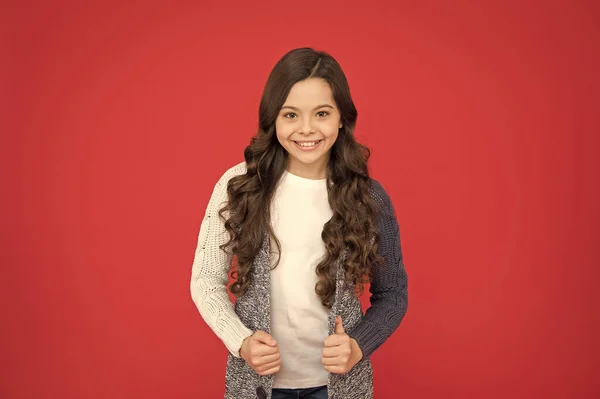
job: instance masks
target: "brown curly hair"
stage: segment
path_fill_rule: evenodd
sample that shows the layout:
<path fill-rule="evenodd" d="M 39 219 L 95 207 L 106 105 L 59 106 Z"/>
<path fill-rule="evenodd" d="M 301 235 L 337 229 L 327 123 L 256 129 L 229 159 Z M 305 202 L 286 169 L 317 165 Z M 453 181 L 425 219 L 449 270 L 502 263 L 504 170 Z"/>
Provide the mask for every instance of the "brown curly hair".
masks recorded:
<path fill-rule="evenodd" d="M 363 284 L 370 282 L 372 276 L 371 269 L 383 259 L 376 253 L 379 242 L 377 210 L 370 196 L 370 181 L 367 164 L 370 153 L 369 149 L 356 141 L 353 134 L 357 118 L 357 111 L 352 100 L 346 77 L 337 61 L 329 54 L 308 48 L 299 48 L 286 53 L 276 64 L 268 77 L 260 102 L 258 131 L 244 151 L 247 173 L 230 179 L 227 186 L 228 202 L 219 212 L 231 239 L 220 248 L 232 252 L 236 259 L 237 269 L 231 269 L 231 277 L 235 280 L 229 288 L 235 296 L 244 295 L 250 284 L 252 262 L 260 249 L 267 232 L 276 245 L 277 253 L 281 253 L 281 246 L 270 225 L 270 205 L 278 183 L 287 166 L 287 152 L 277 140 L 275 129 L 276 118 L 294 84 L 308 78 L 321 78 L 329 83 L 336 104 L 340 111 L 342 127 L 332 148 L 327 170 L 328 201 L 334 215 L 324 226 L 321 236 L 326 248 L 326 255 L 316 267 L 316 272 L 319 278 L 315 290 L 324 306 L 331 307 L 336 288 L 334 268 L 336 261 L 343 253 L 344 248 L 348 249 L 343 261 L 346 281 L 354 284 L 357 295 L 363 291 Z"/>

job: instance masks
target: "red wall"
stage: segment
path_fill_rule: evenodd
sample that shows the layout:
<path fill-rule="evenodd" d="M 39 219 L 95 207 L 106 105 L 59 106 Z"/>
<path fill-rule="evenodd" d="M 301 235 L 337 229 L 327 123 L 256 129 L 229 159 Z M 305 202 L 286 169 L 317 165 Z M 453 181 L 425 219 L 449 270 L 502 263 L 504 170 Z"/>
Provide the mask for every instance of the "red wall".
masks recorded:
<path fill-rule="evenodd" d="M 3 220 L 1 262 L 2 360 L 0 398 L 222 398 L 226 351 L 195 310 L 189 294 L 189 279 L 198 230 L 214 182 L 228 167 L 242 160 L 242 151 L 256 128 L 259 97 L 270 69 L 283 54 L 294 47 L 309 46 L 329 51 L 345 68 L 359 113 L 357 136 L 373 149 L 372 173 L 389 191 L 397 210 L 410 286 L 410 307 L 399 331 L 374 356 L 376 398 L 591 398 L 600 396 L 598 282 L 600 221 L 598 185 L 600 12 L 596 2 L 439 1 L 291 3 L 279 2 L 147 2 L 136 6 L 118 2 L 14 1 L 1 7 L 4 31 L 2 131 L 1 160 Z"/>

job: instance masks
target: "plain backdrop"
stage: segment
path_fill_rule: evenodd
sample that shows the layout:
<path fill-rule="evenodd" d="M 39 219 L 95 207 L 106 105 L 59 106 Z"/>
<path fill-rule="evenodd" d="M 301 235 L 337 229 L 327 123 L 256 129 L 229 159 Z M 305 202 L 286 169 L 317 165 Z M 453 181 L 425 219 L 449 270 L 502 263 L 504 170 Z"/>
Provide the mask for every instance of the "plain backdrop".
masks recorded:
<path fill-rule="evenodd" d="M 596 1 L 390 1 L 256 2 L 231 0 L 227 2 L 39 1 L 2 2 L 0 16 L 2 23 L 0 176 L 2 181 L 0 398 L 223 398 L 226 349 L 201 318 L 190 297 L 189 278 L 200 223 L 213 186 L 226 169 L 243 160 L 242 152 L 256 130 L 259 99 L 267 76 L 278 58 L 295 47 L 309 46 L 332 53 L 346 72 L 359 115 L 355 136 L 372 149 L 371 173 L 390 193 L 400 223 L 405 263 L 409 276 L 409 310 L 399 330 L 373 355 L 376 399 L 481 398 L 600 398 L 598 251 L 600 224 L 598 178 L 600 11 Z"/>

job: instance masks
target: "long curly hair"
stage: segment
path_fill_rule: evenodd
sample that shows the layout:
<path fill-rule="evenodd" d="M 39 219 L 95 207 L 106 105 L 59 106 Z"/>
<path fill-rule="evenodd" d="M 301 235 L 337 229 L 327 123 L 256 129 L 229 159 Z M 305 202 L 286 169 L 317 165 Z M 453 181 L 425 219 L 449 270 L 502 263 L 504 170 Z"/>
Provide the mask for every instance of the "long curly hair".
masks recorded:
<path fill-rule="evenodd" d="M 355 140 L 353 133 L 357 118 L 357 111 L 351 97 L 346 77 L 337 61 L 329 54 L 308 48 L 298 48 L 287 53 L 276 63 L 267 80 L 260 103 L 258 131 L 244 151 L 247 173 L 230 179 L 227 189 L 228 203 L 219 212 L 231 239 L 220 248 L 233 252 L 238 267 L 231 269 L 231 277 L 235 280 L 230 286 L 230 291 L 237 296 L 244 295 L 251 282 L 251 270 L 253 262 L 267 235 L 277 247 L 277 254 L 281 254 L 281 246 L 270 224 L 270 205 L 278 183 L 286 168 L 288 155 L 277 139 L 275 129 L 277 116 L 293 85 L 308 78 L 321 78 L 329 83 L 336 104 L 340 110 L 342 126 L 332 147 L 327 168 L 328 201 L 333 213 L 331 219 L 325 224 L 321 236 L 327 252 L 315 269 L 319 280 L 314 288 L 324 306 L 332 307 L 336 288 L 334 267 L 338 259 L 342 259 L 346 282 L 353 283 L 357 295 L 363 292 L 363 284 L 371 281 L 373 267 L 383 260 L 376 252 L 379 242 L 377 209 L 370 196 L 370 181 L 367 164 L 370 153 L 369 149 Z M 274 268 L 280 262 L 278 256 Z"/>

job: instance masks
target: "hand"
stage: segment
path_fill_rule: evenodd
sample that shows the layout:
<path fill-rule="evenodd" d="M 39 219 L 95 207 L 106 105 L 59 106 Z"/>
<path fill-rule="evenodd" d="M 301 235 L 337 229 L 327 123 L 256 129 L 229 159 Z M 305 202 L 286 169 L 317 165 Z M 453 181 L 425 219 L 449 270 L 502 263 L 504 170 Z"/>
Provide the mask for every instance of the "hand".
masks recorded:
<path fill-rule="evenodd" d="M 278 348 L 277 343 L 273 337 L 264 331 L 256 331 L 253 335 L 246 338 L 243 342 L 240 351 L 240 356 L 251 366 L 254 371 L 260 375 L 268 375 L 277 373 L 280 368 L 281 360 Z"/>
<path fill-rule="evenodd" d="M 325 347 L 323 350 L 322 362 L 326 370 L 332 373 L 343 374 L 351 370 L 353 366 L 362 359 L 363 355 L 361 350 L 356 341 L 345 333 L 341 317 L 337 315 L 335 323 L 335 332 L 324 340 Z"/>

